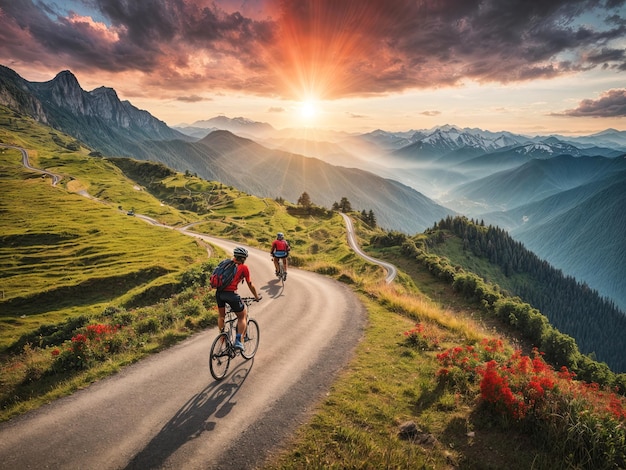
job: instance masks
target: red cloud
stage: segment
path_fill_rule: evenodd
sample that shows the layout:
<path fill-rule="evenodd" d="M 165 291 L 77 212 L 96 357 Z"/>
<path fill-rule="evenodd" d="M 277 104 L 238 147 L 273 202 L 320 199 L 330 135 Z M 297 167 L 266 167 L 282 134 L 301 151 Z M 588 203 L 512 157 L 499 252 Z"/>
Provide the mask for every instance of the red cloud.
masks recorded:
<path fill-rule="evenodd" d="M 0 60 L 10 63 L 19 62 L 80 71 L 137 72 L 143 76 L 143 88 L 157 87 L 200 94 L 205 91 L 231 90 L 301 99 L 310 96 L 329 99 L 354 95 L 380 94 L 408 89 L 455 85 L 464 79 L 503 83 L 553 77 L 598 66 L 626 71 L 625 51 L 618 41 L 626 35 L 623 1 L 569 0 L 523 2 L 463 0 L 269 0 L 245 4 L 250 10 L 236 10 L 241 1 L 167 0 L 131 3 L 125 0 L 94 0 L 98 21 L 50 7 L 36 7 L 32 0 L 0 1 Z M 602 13 L 608 20 L 594 28 L 574 22 L 582 12 Z"/>

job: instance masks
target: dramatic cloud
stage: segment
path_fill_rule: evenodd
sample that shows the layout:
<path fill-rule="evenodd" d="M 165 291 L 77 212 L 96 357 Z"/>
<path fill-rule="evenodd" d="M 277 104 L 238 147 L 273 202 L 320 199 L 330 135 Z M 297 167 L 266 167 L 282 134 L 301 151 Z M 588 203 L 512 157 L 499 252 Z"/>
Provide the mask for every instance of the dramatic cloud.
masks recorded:
<path fill-rule="evenodd" d="M 614 89 L 604 93 L 598 100 L 587 99 L 582 101 L 577 108 L 565 111 L 562 115 L 576 117 L 626 117 L 626 89 Z"/>
<path fill-rule="evenodd" d="M 172 90 L 205 91 L 231 90 L 292 99 L 318 98 L 325 99 L 396 92 L 408 89 L 449 86 L 472 80 L 482 83 L 508 83 L 554 77 L 598 67 L 626 71 L 624 0 L 311 0 L 260 0 L 255 2 L 194 0 L 155 0 L 151 1 L 95 0 L 88 2 L 98 9 L 92 17 L 60 10 L 54 1 L 0 0 L 0 61 L 19 57 L 21 61 L 53 67 L 62 56 L 65 67 L 73 71 L 140 72 L 146 87 L 160 87 Z"/>

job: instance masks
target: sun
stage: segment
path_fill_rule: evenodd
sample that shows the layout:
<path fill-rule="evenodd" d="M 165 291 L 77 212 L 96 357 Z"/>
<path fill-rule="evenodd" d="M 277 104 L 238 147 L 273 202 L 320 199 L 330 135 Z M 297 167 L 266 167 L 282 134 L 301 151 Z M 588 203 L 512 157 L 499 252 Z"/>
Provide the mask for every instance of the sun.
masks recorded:
<path fill-rule="evenodd" d="M 318 101 L 311 99 L 303 101 L 299 104 L 298 108 L 300 117 L 305 123 L 309 124 L 314 123 L 320 111 Z"/>

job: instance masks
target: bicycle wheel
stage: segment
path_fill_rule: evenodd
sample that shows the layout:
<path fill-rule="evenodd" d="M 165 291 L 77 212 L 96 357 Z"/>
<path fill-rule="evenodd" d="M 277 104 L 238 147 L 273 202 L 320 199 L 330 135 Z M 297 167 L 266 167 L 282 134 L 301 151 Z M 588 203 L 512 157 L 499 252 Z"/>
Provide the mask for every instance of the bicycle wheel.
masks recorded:
<path fill-rule="evenodd" d="M 258 323 L 253 318 L 248 320 L 244 344 L 244 351 L 241 352 L 242 357 L 246 359 L 251 359 L 255 355 L 258 348 L 259 341 L 260 337 L 260 333 Z"/>
<path fill-rule="evenodd" d="M 279 277 L 283 285 L 286 279 L 285 271 L 284 266 L 284 259 L 282 258 L 280 259 L 279 260 Z"/>
<path fill-rule="evenodd" d="M 210 355 L 210 371 L 212 376 L 217 380 L 221 380 L 226 374 L 228 370 L 230 362 L 230 343 L 227 334 L 221 332 L 215 339 L 212 345 Z"/>

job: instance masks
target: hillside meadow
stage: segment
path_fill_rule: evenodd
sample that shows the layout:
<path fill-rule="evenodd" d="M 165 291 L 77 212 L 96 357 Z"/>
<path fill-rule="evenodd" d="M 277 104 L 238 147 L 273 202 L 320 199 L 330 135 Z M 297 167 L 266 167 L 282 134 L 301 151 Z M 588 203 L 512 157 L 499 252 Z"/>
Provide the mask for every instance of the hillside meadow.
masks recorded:
<path fill-rule="evenodd" d="M 508 327 L 486 315 L 480 307 L 462 298 L 449 284 L 431 274 L 428 268 L 394 251 L 384 252 L 370 245 L 371 237 L 385 235 L 352 215 L 361 244 L 371 253 L 386 256 L 400 267 L 400 277 L 391 285 L 384 284 L 384 271 L 358 258 L 347 245 L 341 216 L 322 209 L 314 215 L 294 210 L 289 202 L 255 198 L 232 188 L 145 162 L 88 157 L 89 152 L 68 137 L 6 111 L 0 115 L 0 141 L 28 148 L 32 165 L 67 175 L 58 187 L 52 187 L 49 179 L 23 169 L 19 151 L 0 148 L 1 180 L 3 185 L 0 260 L 3 297 L 0 304 L 1 416 L 3 421 L 67 394 L 216 323 L 213 295 L 206 286 L 206 273 L 224 254 L 172 229 L 155 226 L 128 214 L 129 209 L 175 228 L 193 224 L 193 230 L 255 246 L 268 246 L 278 226 L 294 245 L 293 265 L 327 275 L 351 286 L 367 306 L 369 323 L 354 359 L 289 443 L 269 455 L 266 468 L 617 468 L 625 466 L 624 400 L 609 391 L 579 387 L 564 371 L 555 371 Z M 80 194 L 84 190 L 98 201 Z"/>

